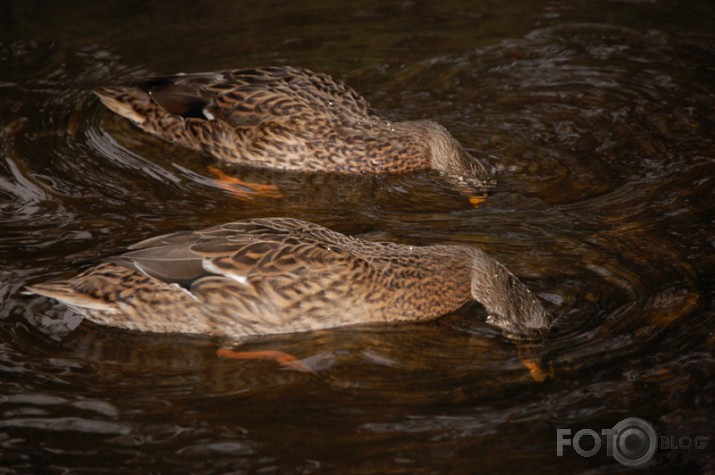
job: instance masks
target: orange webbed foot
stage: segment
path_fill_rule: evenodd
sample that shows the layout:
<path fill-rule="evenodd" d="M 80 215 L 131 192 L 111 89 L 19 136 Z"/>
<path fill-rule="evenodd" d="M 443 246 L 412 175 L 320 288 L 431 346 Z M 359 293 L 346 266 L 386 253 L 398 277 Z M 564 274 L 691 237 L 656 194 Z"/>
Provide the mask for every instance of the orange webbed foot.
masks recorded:
<path fill-rule="evenodd" d="M 284 352 L 267 350 L 261 351 L 238 351 L 222 348 L 216 351 L 217 356 L 230 359 L 247 359 L 270 360 L 275 361 L 285 368 L 296 371 L 310 373 L 314 373 L 313 369 L 293 356 Z"/>
<path fill-rule="evenodd" d="M 278 191 L 278 187 L 274 185 L 248 182 L 243 181 L 235 177 L 226 174 L 217 167 L 209 166 L 207 170 L 216 177 L 216 181 L 219 187 L 227 191 L 237 198 L 242 199 L 246 199 L 257 196 L 271 198 L 282 198 L 284 195 Z"/>

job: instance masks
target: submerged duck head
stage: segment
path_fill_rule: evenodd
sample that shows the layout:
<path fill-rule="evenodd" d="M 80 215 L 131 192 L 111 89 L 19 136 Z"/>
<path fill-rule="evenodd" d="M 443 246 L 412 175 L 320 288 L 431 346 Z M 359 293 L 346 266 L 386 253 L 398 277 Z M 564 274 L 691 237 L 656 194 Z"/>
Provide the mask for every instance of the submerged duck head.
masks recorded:
<path fill-rule="evenodd" d="M 510 338 L 521 340 L 530 339 L 542 339 L 547 336 L 550 326 L 550 318 L 539 299 L 515 276 L 508 269 L 479 249 L 473 249 L 474 257 L 472 264 L 472 274 L 471 289 L 473 299 L 481 303 L 488 312 L 487 323 L 499 328 Z"/>
<path fill-rule="evenodd" d="M 445 127 L 435 121 L 425 120 L 423 121 L 413 121 L 404 123 L 415 130 L 428 142 L 431 158 L 431 168 L 447 178 L 462 192 L 471 193 L 481 191 L 488 191 L 494 184 L 494 170 L 469 154 Z"/>

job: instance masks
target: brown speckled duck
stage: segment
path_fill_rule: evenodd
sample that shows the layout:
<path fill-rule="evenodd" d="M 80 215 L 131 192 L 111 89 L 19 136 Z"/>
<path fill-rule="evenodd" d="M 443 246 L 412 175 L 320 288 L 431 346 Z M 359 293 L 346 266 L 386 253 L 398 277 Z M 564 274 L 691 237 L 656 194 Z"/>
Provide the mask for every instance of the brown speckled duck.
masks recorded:
<path fill-rule="evenodd" d="M 366 100 L 348 86 L 328 75 L 291 67 L 269 67 L 223 72 L 178 75 L 153 79 L 129 85 L 105 87 L 94 92 L 109 109 L 130 120 L 143 130 L 167 140 L 229 162 L 249 166 L 293 171 L 350 174 L 387 174 L 432 169 L 449 177 L 466 189 L 483 189 L 491 183 L 491 171 L 468 154 L 443 126 L 429 120 L 392 122 L 375 113 Z"/>
<path fill-rule="evenodd" d="M 287 218 L 266 218 L 233 222 L 198 231 L 177 233 L 153 238 L 131 246 L 130 250 L 68 280 L 37 284 L 27 287 L 30 292 L 57 299 L 96 323 L 132 330 L 214 335 L 234 339 L 254 335 L 308 331 L 353 324 L 428 320 L 453 311 L 472 299 L 482 303 L 489 315 L 487 321 L 516 339 L 544 337 L 550 322 L 539 300 L 510 271 L 480 250 L 462 245 L 413 246 L 367 241 L 344 235 L 313 223 Z"/>

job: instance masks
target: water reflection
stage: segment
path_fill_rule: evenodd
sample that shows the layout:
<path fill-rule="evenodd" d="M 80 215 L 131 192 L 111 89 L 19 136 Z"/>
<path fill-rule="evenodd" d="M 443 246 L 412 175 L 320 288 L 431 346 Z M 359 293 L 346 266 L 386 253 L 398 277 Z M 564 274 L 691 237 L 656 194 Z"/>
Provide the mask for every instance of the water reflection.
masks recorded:
<path fill-rule="evenodd" d="M 548 471 L 610 471 L 619 466 L 604 454 L 588 459 L 554 456 L 555 427 L 601 429 L 631 415 L 651 421 L 659 433 L 696 435 L 712 433 L 713 387 L 707 370 L 713 366 L 713 207 L 715 96 L 712 89 L 712 33 L 699 21 L 662 3 L 643 5 L 601 1 L 578 12 L 557 2 L 542 8 L 486 4 L 475 7 L 449 2 L 442 7 L 415 6 L 417 16 L 393 18 L 391 8 L 373 5 L 267 9 L 258 5 L 252 12 L 204 13 L 211 36 L 180 20 L 186 13 L 169 13 L 178 23 L 136 32 L 112 20 L 104 35 L 83 16 L 86 27 L 80 35 L 66 22 L 27 29 L 7 28 L 16 37 L 0 41 L 0 439 L 1 465 L 21 473 L 64 468 L 96 472 L 108 463 L 134 471 L 311 473 L 320 471 L 440 473 L 506 472 L 530 464 Z M 246 349 L 280 349 L 312 363 L 318 370 L 311 375 L 281 370 L 270 363 L 216 359 L 217 341 L 205 338 L 133 334 L 89 325 L 55 303 L 21 295 L 24 284 L 72 274 L 130 243 L 157 234 L 249 217 L 282 215 L 312 220 L 344 232 L 407 243 L 460 242 L 479 246 L 499 259 L 537 291 L 557 319 L 549 341 L 531 355 L 554 367 L 555 379 L 537 384 L 519 358 L 526 352 L 487 328 L 478 304 L 431 323 L 385 328 L 350 328 L 248 341 Z M 233 169 L 243 179 L 278 185 L 283 197 L 237 199 L 216 185 L 205 158 L 147 136 L 103 110 L 89 90 L 123 77 L 279 63 L 295 64 L 340 75 L 395 121 L 431 117 L 443 124 L 473 153 L 493 163 L 500 171 L 498 188 L 479 210 L 437 176 L 428 174 L 346 180 L 339 177 L 299 176 Z M 666 470 L 712 471 L 713 456 L 698 451 L 660 451 L 654 461 Z M 712 5 L 694 2 L 690 10 L 712 18 Z M 27 16 L 14 7 L 0 17 L 22 23 Z M 246 39 L 238 24 L 250 25 L 251 42 Z M 278 17 L 286 26 L 271 29 Z"/>

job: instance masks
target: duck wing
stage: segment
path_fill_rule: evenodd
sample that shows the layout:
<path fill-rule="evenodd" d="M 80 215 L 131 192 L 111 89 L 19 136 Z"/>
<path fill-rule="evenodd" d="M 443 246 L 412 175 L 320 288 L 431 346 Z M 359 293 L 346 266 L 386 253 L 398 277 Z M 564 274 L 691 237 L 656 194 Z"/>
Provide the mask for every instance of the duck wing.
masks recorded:
<path fill-rule="evenodd" d="M 296 300 L 305 300 L 314 295 L 349 290 L 344 287 L 368 264 L 350 252 L 348 244 L 350 239 L 317 225 L 297 220 L 276 218 L 233 222 L 194 232 L 184 232 L 153 238 L 134 245 L 131 251 L 111 260 L 116 263 L 134 269 L 163 282 L 181 285 L 201 300 L 230 288 L 240 287 L 242 294 L 249 290 L 258 298 L 270 293 L 273 300 L 283 306 L 295 305 Z"/>

